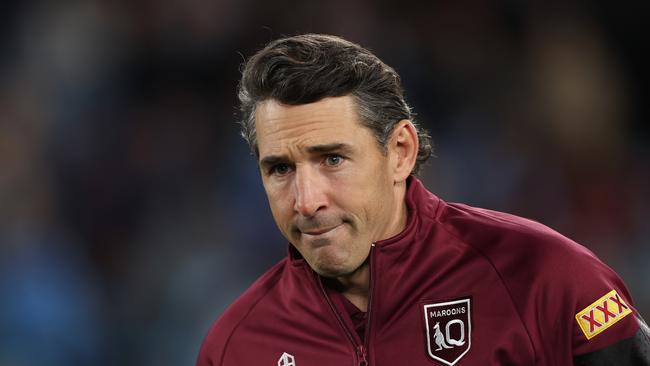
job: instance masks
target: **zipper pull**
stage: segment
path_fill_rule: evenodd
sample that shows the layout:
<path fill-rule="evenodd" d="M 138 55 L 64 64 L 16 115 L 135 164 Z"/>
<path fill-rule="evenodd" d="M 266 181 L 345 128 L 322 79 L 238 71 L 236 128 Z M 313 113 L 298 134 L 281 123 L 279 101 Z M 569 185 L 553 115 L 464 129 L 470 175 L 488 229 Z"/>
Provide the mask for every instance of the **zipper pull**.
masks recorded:
<path fill-rule="evenodd" d="M 366 348 L 362 345 L 360 345 L 359 347 L 358 345 L 357 353 L 360 360 L 359 365 L 360 366 L 368 366 L 369 364 L 367 358 L 367 352 Z"/>

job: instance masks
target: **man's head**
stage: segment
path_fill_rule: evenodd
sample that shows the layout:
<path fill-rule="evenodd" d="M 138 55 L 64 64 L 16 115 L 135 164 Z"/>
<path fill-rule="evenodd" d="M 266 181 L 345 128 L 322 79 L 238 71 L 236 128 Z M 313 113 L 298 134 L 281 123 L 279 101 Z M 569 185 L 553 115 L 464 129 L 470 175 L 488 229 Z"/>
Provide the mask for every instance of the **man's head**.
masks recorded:
<path fill-rule="evenodd" d="M 271 98 L 287 105 L 297 105 L 311 103 L 325 98 L 349 95 L 354 97 L 358 114 L 363 124 L 373 132 L 380 146 L 384 148 L 395 124 L 401 120 L 409 120 L 416 125 L 420 146 L 413 174 L 418 174 L 421 165 L 432 155 L 432 148 L 428 134 L 414 122 L 410 107 L 406 103 L 399 75 L 391 68 L 369 51 L 356 44 L 335 36 L 316 34 L 307 34 L 275 40 L 271 42 L 251 58 L 245 65 L 239 88 L 239 96 L 242 115 L 242 135 L 255 155 L 259 156 L 255 124 L 255 112 L 258 103 Z"/>
<path fill-rule="evenodd" d="M 432 154 L 428 136 L 411 122 L 411 111 L 404 99 L 398 75 L 371 53 L 357 45 L 336 37 L 320 35 L 303 35 L 273 41 L 250 59 L 245 66 L 239 92 L 243 117 L 242 134 L 259 160 L 263 182 L 275 220 L 282 232 L 316 272 L 329 277 L 339 277 L 351 274 L 365 262 L 372 243 L 399 233 L 407 219 L 404 198 L 407 176 L 418 171 L 419 165 Z"/>

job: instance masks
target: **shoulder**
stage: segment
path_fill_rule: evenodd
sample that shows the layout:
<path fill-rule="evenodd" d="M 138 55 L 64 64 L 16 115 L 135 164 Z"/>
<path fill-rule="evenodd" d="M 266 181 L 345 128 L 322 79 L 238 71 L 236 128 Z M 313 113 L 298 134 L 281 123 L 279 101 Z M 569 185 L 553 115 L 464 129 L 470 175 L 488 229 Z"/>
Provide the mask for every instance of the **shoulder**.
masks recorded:
<path fill-rule="evenodd" d="M 234 302 L 230 305 L 211 327 L 202 344 L 197 363 L 197 366 L 214 366 L 221 365 L 221 358 L 226 349 L 231 338 L 238 328 L 255 308 L 276 286 L 279 282 L 285 269 L 289 264 L 288 260 L 284 259 L 266 272 L 261 276 Z"/>
<path fill-rule="evenodd" d="M 564 341 L 572 346 L 572 352 L 578 354 L 595 350 L 631 336 L 639 328 L 634 316 L 626 316 L 635 312 L 630 293 L 619 276 L 588 249 L 543 224 L 513 215 L 459 204 L 444 204 L 436 218 L 441 227 L 459 240 L 469 250 L 475 251 L 490 263 L 501 279 L 523 320 L 531 332 L 545 334 L 552 332 L 557 335 L 562 323 L 566 331 Z M 630 312 L 618 305 L 621 300 L 630 307 Z M 595 315 L 599 321 L 591 320 Z M 539 322 L 545 318 L 548 322 Z"/>
<path fill-rule="evenodd" d="M 490 261 L 496 269 L 506 274 L 519 271 L 535 272 L 536 276 L 547 275 L 551 276 L 559 270 L 566 269 L 577 275 L 581 266 L 608 271 L 612 271 L 595 256 L 590 250 L 552 229 L 538 222 L 511 214 L 479 208 L 457 203 L 446 203 L 439 213 L 437 220 L 445 230 L 469 247 Z"/>
<path fill-rule="evenodd" d="M 521 284 L 521 291 L 533 291 L 532 285 L 543 287 L 549 291 L 557 293 L 566 291 L 584 293 L 588 298 L 607 290 L 592 300 L 596 299 L 616 286 L 622 285 L 622 281 L 615 272 L 588 249 L 554 230 L 538 222 L 510 214 L 458 204 L 446 204 L 437 217 L 441 227 L 455 237 L 467 247 L 485 258 L 499 274 L 502 279 L 515 291 L 520 290 L 515 284 Z"/>

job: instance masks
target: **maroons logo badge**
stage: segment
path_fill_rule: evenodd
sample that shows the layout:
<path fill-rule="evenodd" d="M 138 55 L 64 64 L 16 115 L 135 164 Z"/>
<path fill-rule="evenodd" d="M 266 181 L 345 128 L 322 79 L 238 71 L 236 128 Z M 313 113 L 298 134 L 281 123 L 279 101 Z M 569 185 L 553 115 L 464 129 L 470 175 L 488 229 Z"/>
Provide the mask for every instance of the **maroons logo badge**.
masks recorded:
<path fill-rule="evenodd" d="M 423 308 L 425 320 L 425 325 L 427 353 L 432 359 L 445 365 L 452 366 L 456 364 L 469 350 L 471 346 L 471 298 L 461 299 L 437 303 L 425 304 Z"/>

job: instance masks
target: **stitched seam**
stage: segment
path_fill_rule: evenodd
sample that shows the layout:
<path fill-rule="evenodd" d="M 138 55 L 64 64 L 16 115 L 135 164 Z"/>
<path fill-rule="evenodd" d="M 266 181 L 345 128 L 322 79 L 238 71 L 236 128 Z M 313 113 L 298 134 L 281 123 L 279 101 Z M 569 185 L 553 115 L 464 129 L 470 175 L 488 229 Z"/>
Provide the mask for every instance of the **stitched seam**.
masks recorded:
<path fill-rule="evenodd" d="M 452 232 L 446 227 L 444 223 L 436 221 L 441 225 L 442 229 L 462 243 L 473 251 L 477 253 L 486 260 L 493 269 L 504 287 L 521 323 L 526 332 L 529 339 L 530 344 L 534 354 L 534 359 L 537 360 L 537 352 L 529 330 L 521 315 L 520 311 L 514 300 L 510 290 L 506 282 L 503 278 L 500 272 L 496 267 L 489 257 L 479 250 L 474 247 L 470 245 Z"/>
<path fill-rule="evenodd" d="M 511 220 L 493 215 L 487 212 L 480 210 L 472 209 L 471 213 L 481 217 L 488 220 L 496 221 L 496 222 L 510 225 L 514 226 L 513 230 L 516 229 L 525 229 L 517 232 L 525 233 L 531 231 L 538 232 L 541 230 L 537 228 L 525 225 L 514 220 Z M 546 227 L 547 226 L 535 220 L 524 218 L 526 220 L 533 223 Z M 459 207 L 451 206 L 456 209 L 465 210 L 463 207 Z M 549 229 L 553 231 L 555 229 L 549 228 Z"/>

